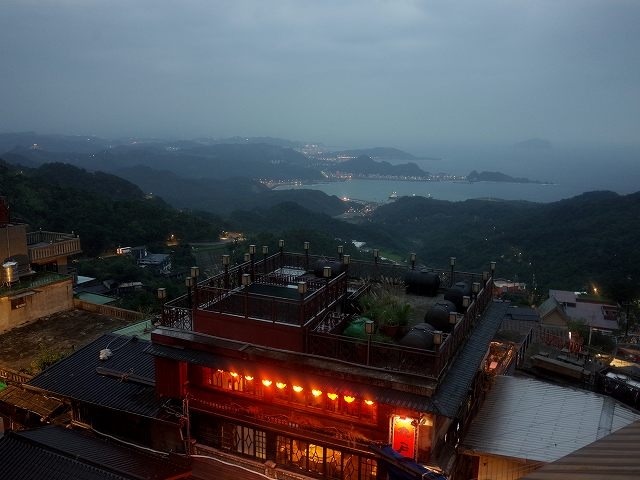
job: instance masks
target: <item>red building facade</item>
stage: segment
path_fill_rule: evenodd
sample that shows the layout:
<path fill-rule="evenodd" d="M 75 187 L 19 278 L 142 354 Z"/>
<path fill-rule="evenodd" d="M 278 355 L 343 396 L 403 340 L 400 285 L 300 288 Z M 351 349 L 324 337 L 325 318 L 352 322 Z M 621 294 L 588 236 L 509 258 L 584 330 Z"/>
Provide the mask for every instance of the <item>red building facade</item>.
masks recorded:
<path fill-rule="evenodd" d="M 224 273 L 201 282 L 195 277 L 187 295 L 164 305 L 160 326 L 153 332 L 150 353 L 155 356 L 156 391 L 163 396 L 182 400 L 189 414 L 185 440 L 187 448 L 223 450 L 257 462 L 272 462 L 279 467 L 310 476 L 344 480 L 386 479 L 392 466 L 373 446 L 390 445 L 396 452 L 420 465 L 449 469 L 452 451 L 473 409 L 482 378 L 481 368 L 473 365 L 463 392 L 438 400 L 438 392 L 459 353 L 490 302 L 490 288 L 479 288 L 446 332 L 436 332 L 432 348 L 416 348 L 343 336 L 342 332 L 352 317 L 351 306 L 382 277 L 402 285 L 406 267 L 375 262 L 349 262 L 349 256 L 330 261 L 282 252 L 254 262 L 255 245 L 250 247 L 250 261 L 231 267 L 225 258 Z M 456 280 L 487 282 L 487 275 L 456 273 Z M 453 283 L 452 272 L 437 272 L 446 284 Z M 454 401 L 453 409 L 443 404 Z"/>

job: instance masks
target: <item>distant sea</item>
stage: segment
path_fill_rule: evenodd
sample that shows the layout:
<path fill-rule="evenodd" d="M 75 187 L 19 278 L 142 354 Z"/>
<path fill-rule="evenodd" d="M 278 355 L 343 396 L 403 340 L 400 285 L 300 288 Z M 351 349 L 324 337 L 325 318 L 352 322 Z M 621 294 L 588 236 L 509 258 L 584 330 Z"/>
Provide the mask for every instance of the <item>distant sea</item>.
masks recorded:
<path fill-rule="evenodd" d="M 513 177 L 518 177 L 545 183 L 470 182 L 428 182 L 365 180 L 354 180 L 339 182 L 320 183 L 302 186 L 281 186 L 276 189 L 304 188 L 320 190 L 330 195 L 345 198 L 382 203 L 389 201 L 389 196 L 393 191 L 399 196 L 423 196 L 445 201 L 461 201 L 477 198 L 488 198 L 508 200 L 519 200 L 543 203 L 553 202 L 573 197 L 589 191 L 608 190 L 623 195 L 640 191 L 640 149 L 616 147 L 602 148 L 555 148 L 541 151 L 518 151 L 511 148 L 493 149 L 448 149 L 441 156 L 439 151 L 420 149 L 435 158 L 414 161 L 425 172 L 467 176 L 472 170 L 483 171 L 497 171 Z M 389 163 L 408 163 L 404 160 Z"/>
<path fill-rule="evenodd" d="M 320 190 L 329 195 L 356 200 L 381 203 L 389 201 L 389 196 L 394 192 L 399 196 L 421 196 L 450 201 L 462 201 L 474 198 L 497 198 L 507 200 L 526 200 L 536 202 L 551 202 L 577 195 L 583 192 L 556 185 L 552 185 L 528 183 L 526 184 L 499 182 L 452 182 L 448 181 L 428 182 L 369 180 L 357 180 L 339 182 L 320 183 L 301 186 L 285 185 L 277 187 L 276 190 L 293 189 L 311 189 Z"/>

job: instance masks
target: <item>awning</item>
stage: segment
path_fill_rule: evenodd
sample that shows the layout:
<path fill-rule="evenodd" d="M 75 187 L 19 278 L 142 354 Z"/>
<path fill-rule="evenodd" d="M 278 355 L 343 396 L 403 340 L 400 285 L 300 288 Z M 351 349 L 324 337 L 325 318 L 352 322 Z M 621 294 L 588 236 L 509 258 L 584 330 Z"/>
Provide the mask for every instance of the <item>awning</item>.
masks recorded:
<path fill-rule="evenodd" d="M 419 464 L 412 459 L 404 456 L 395 450 L 389 445 L 381 446 L 371 445 L 370 449 L 378 455 L 385 465 L 388 471 L 391 480 L 447 480 L 447 477 L 433 470 Z"/>

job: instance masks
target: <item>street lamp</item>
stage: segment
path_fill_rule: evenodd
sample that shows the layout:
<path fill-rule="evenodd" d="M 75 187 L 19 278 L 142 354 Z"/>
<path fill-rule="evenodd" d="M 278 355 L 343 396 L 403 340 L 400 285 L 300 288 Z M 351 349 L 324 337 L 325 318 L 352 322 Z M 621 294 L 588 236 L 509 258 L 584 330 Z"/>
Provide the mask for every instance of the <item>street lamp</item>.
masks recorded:
<path fill-rule="evenodd" d="M 342 259 L 344 249 L 343 245 L 338 245 L 337 248 L 338 256 L 341 261 Z"/>
<path fill-rule="evenodd" d="M 374 263 L 377 265 L 379 257 L 379 251 L 378 249 L 374 249 L 373 251 Z"/>
<path fill-rule="evenodd" d="M 416 253 L 411 253 L 410 255 L 411 269 L 413 270 L 415 269 Z"/>
<path fill-rule="evenodd" d="M 282 268 L 284 265 L 284 247 L 285 243 L 284 239 L 280 239 L 278 243 L 279 248 L 280 260 L 280 267 Z"/>
<path fill-rule="evenodd" d="M 496 266 L 496 262 L 495 261 L 491 261 L 490 264 L 491 277 L 494 278 Z"/>
<path fill-rule="evenodd" d="M 456 262 L 456 257 L 450 257 L 450 271 L 451 269 L 450 278 L 450 286 L 453 286 L 454 284 L 454 269 Z"/>
<path fill-rule="evenodd" d="M 308 272 L 309 266 L 309 253 L 310 243 L 307 241 L 304 242 L 305 259 L 306 258 L 305 264 L 305 268 Z"/>
<path fill-rule="evenodd" d="M 375 328 L 375 324 L 373 320 L 369 319 L 365 321 L 365 332 L 367 336 L 367 350 L 366 365 L 370 365 L 370 356 L 371 338 Z"/>
<path fill-rule="evenodd" d="M 326 306 L 328 306 L 329 302 L 329 292 L 328 288 L 330 279 L 332 275 L 332 268 L 329 266 L 324 266 L 323 271 L 323 276 L 326 280 L 325 293 L 326 302 Z"/>
<path fill-rule="evenodd" d="M 350 255 L 346 254 L 347 255 L 344 255 L 342 259 L 343 263 L 345 266 L 345 271 L 347 275 L 347 280 L 348 278 L 348 270 L 350 263 Z"/>

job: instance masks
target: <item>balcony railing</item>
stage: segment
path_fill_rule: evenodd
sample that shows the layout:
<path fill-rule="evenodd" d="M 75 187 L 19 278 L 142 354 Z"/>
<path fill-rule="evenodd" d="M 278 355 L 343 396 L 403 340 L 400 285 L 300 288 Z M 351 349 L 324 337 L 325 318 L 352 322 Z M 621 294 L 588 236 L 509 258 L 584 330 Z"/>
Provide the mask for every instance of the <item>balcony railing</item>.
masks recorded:
<path fill-rule="evenodd" d="M 73 234 L 71 234 L 43 231 L 27 232 L 27 242 L 30 262 L 35 263 L 40 263 L 49 261 L 60 257 L 69 256 L 81 253 L 80 239 Z"/>
<path fill-rule="evenodd" d="M 251 273 L 255 284 L 278 285 L 295 284 L 301 277 L 292 273 L 287 277 L 288 267 L 308 271 L 316 261 L 325 258 L 286 253 L 275 255 L 254 263 L 248 262 L 232 267 L 226 272 L 200 282 L 190 295 L 185 295 L 165 304 L 163 309 L 162 324 L 170 327 L 192 330 L 192 314 L 194 310 L 205 310 L 306 327 L 308 353 L 362 365 L 366 365 L 369 357 L 368 366 L 434 378 L 439 378 L 468 337 L 491 300 L 491 278 L 474 298 L 452 331 L 444 336 L 440 345 L 432 350 L 417 349 L 391 343 L 371 342 L 368 351 L 366 341 L 332 333 L 314 331 L 315 326 L 331 311 L 335 303 L 347 293 L 348 277 L 403 284 L 408 266 L 389 263 L 353 261 L 347 271 L 328 281 L 308 276 L 309 292 L 303 299 L 290 299 L 251 292 L 250 288 L 241 285 L 242 273 Z M 482 274 L 455 272 L 453 280 L 450 272 L 430 269 L 441 277 L 441 285 L 448 287 L 452 280 L 459 281 L 478 282 L 483 286 Z"/>

